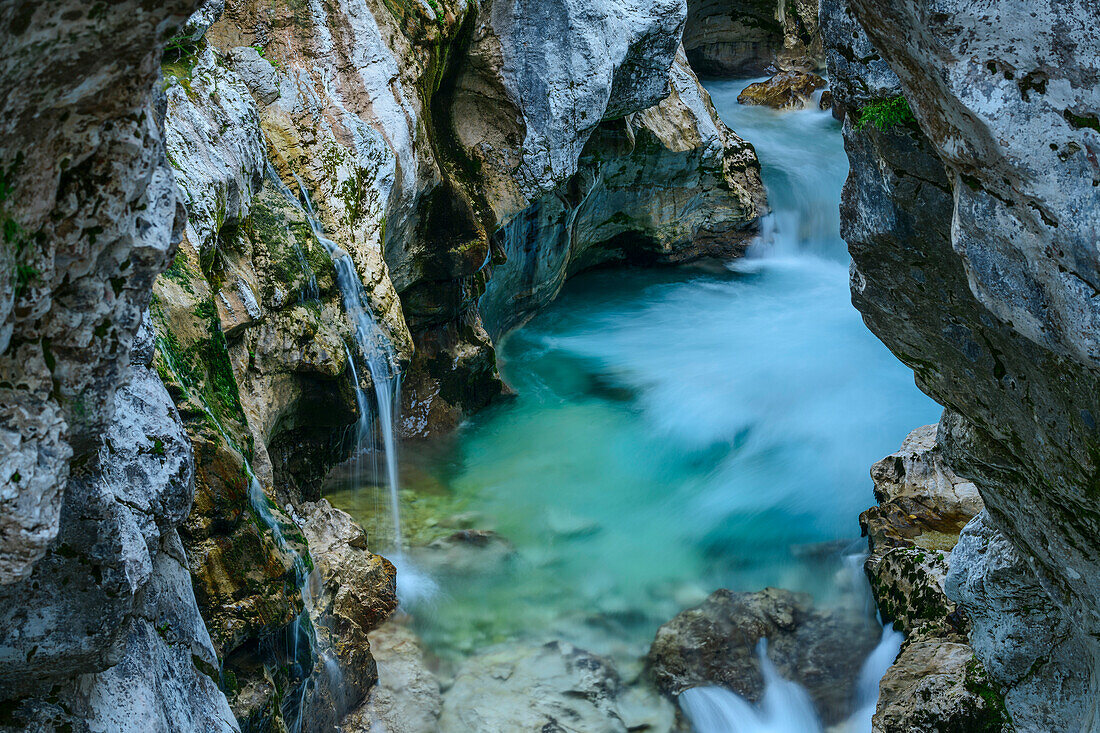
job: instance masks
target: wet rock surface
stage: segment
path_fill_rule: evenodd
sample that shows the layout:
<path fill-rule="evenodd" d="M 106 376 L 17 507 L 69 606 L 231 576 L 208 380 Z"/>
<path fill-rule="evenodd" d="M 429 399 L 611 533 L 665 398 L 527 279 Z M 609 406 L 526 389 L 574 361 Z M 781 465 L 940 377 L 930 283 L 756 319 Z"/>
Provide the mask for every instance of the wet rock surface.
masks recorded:
<path fill-rule="evenodd" d="M 879 504 L 859 517 L 871 550 L 864 566 L 881 616 L 907 635 L 900 654 L 881 681 L 879 702 L 871 724 L 874 733 L 891 733 L 914 730 L 953 730 L 1002 731 L 1008 723 L 1000 686 L 991 681 L 967 640 L 970 629 L 970 616 L 946 595 L 945 584 L 950 565 L 958 560 L 953 551 L 965 526 L 984 509 L 975 484 L 960 478 L 948 464 L 939 440 L 940 432 L 956 418 L 947 412 L 939 424 L 914 429 L 897 452 L 876 463 L 870 470 Z"/>
<path fill-rule="evenodd" d="M 816 74 L 804 72 L 782 72 L 763 82 L 752 83 L 737 97 L 740 104 L 761 105 L 779 109 L 802 109 L 814 106 L 813 93 L 826 86 L 825 80 Z"/>
<path fill-rule="evenodd" d="M 541 645 L 508 645 L 491 649 L 464 662 L 456 671 L 453 682 L 445 692 L 439 730 L 499 731 L 504 730 L 547 730 L 622 731 L 643 729 L 661 731 L 672 730 L 675 714 L 670 704 L 626 685 L 608 660 L 566 643 L 554 641 Z"/>
<path fill-rule="evenodd" d="M 843 232 L 854 258 L 853 299 L 871 329 L 917 373 L 918 385 L 954 413 L 941 424 L 941 445 L 951 466 L 978 487 L 986 508 L 957 545 L 946 581 L 947 594 L 974 619 L 970 642 L 996 685 L 1004 685 L 1006 706 L 1019 730 L 1087 730 L 1095 726 L 1095 694 L 1097 593 L 1097 520 L 1087 498 L 1093 493 L 1097 367 L 1092 341 L 1097 310 L 1089 293 L 1097 265 L 1089 234 L 1096 211 L 1095 167 L 1087 150 L 1097 144 L 1097 131 L 1083 121 L 1097 105 L 1095 86 L 1078 80 L 1096 77 L 1097 61 L 1077 31 L 1095 22 L 1097 9 L 1088 3 L 991 4 L 946 3 L 929 14 L 926 3 L 909 1 L 886 5 L 861 1 L 827 4 L 822 16 L 867 29 L 865 39 L 839 40 L 831 73 L 839 105 L 863 114 L 904 94 L 913 117 L 880 127 L 846 125 L 846 143 L 853 169 L 842 202 Z"/>
<path fill-rule="evenodd" d="M 881 682 L 879 703 L 872 724 L 872 733 L 908 733 L 912 731 L 968 731 L 990 733 L 1012 730 L 1007 724 L 1003 701 L 974 655 L 969 644 L 938 640 L 912 641 L 904 646 L 898 658 Z"/>
<path fill-rule="evenodd" d="M 480 305 L 488 328 L 494 337 L 518 325 L 555 297 L 569 276 L 584 269 L 611 262 L 672 263 L 705 256 L 735 257 L 743 253 L 766 206 L 755 150 L 723 124 L 681 52 L 671 66 L 671 94 L 655 106 L 618 118 L 605 119 L 590 133 L 566 185 L 533 201 L 527 208 L 506 220 L 494 238 L 507 261 L 496 265 Z"/>
<path fill-rule="evenodd" d="M 968 629 L 965 617 L 945 594 L 944 587 L 950 555 L 963 529 L 984 507 L 974 484 L 961 478 L 947 465 L 937 438 L 939 426 L 930 425 L 916 429 L 906 438 L 899 451 L 875 463 L 871 472 L 879 505 L 864 512 L 860 518 L 861 526 L 868 537 L 870 553 L 865 566 L 880 613 L 899 630 L 911 635 L 915 633 L 949 636 L 965 635 Z"/>
<path fill-rule="evenodd" d="M 176 528 L 191 507 L 194 469 L 190 446 L 169 395 L 151 367 L 153 333 L 147 321 L 135 344 L 128 384 L 115 393 L 115 418 L 105 433 L 100 451 L 67 485 L 57 543 L 26 580 L 0 587 L 4 610 L 0 634 L 0 677 L 9 714 L 0 727 L 14 730 L 74 726 L 79 730 L 140 730 L 197 729 L 201 724 L 218 731 L 237 730 L 237 723 L 217 683 L 218 657 L 198 609 L 187 569 L 187 559 Z"/>
<path fill-rule="evenodd" d="M 809 595 L 771 588 L 754 593 L 736 593 L 726 590 L 715 591 L 701 606 L 685 611 L 659 629 L 647 659 L 658 689 L 672 697 L 692 687 L 714 685 L 725 687 L 753 702 L 759 701 L 765 689 L 756 647 L 766 638 L 768 654 L 780 675 L 805 687 L 824 721 L 829 724 L 844 720 L 852 711 L 856 683 L 863 661 L 879 641 L 880 631 L 870 619 L 815 607 Z"/>
<path fill-rule="evenodd" d="M 308 707 L 312 712 L 307 719 L 313 730 L 333 729 L 346 714 L 358 706 L 378 681 L 379 675 L 370 637 L 397 609 L 396 570 L 390 562 L 368 551 L 366 534 L 348 515 L 322 500 L 315 503 L 302 504 L 301 510 L 305 517 L 302 527 L 315 566 L 310 579 L 311 596 L 309 612 L 317 640 L 319 661 L 313 673 Z"/>

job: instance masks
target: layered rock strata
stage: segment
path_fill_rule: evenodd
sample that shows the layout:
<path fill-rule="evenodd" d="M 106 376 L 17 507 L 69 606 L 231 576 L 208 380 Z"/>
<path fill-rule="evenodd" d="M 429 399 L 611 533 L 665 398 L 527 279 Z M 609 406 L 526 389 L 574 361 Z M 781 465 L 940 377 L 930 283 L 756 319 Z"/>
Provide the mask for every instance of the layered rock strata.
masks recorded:
<path fill-rule="evenodd" d="M 842 206 L 843 232 L 853 256 L 853 299 L 871 329 L 916 372 L 918 385 L 958 416 L 941 426 L 940 440 L 949 465 L 977 486 L 985 505 L 953 550 L 945 589 L 973 620 L 969 641 L 994 682 L 1006 689 L 1005 703 L 1018 731 L 1088 731 L 1100 726 L 1097 690 L 1100 546 L 1095 505 L 1097 384 L 1095 283 L 1100 282 L 1093 236 L 1100 210 L 1094 149 L 1100 146 L 1097 87 L 1098 63 L 1085 31 L 1099 20 L 1091 3 L 926 3 L 915 0 L 882 5 L 858 0 L 826 3 L 823 9 L 836 102 L 849 114 L 844 133 L 852 167 Z M 911 114 L 885 115 L 902 94 Z"/>
<path fill-rule="evenodd" d="M 879 505 L 864 512 L 859 521 L 869 539 L 870 552 L 865 567 L 881 616 L 906 636 L 899 656 L 881 681 L 879 701 L 871 724 L 874 733 L 901 733 L 914 730 L 942 730 L 993 731 L 1010 730 L 1003 700 L 997 685 L 991 681 L 966 639 L 971 626 L 965 611 L 945 595 L 945 578 L 960 531 L 983 507 L 975 485 L 958 477 L 946 463 L 936 435 L 940 426 L 930 425 L 912 431 L 898 451 L 875 464 L 871 472 Z M 946 414 L 943 423 L 949 423 L 954 417 Z"/>

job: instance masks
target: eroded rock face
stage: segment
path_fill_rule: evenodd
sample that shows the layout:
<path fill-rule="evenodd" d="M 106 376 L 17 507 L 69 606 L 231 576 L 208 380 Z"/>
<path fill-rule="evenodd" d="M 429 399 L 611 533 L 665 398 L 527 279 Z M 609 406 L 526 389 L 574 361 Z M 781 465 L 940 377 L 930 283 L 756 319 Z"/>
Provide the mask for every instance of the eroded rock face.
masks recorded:
<path fill-rule="evenodd" d="M 940 426 L 930 425 L 915 429 L 903 443 L 900 450 L 875 464 L 871 472 L 879 505 L 864 512 L 860 518 L 864 534 L 868 536 L 870 553 L 865 566 L 881 615 L 898 630 L 911 635 L 915 633 L 950 636 L 967 633 L 968 626 L 944 591 L 949 555 L 958 541 L 960 532 L 984 507 L 974 484 L 961 478 L 947 465 L 936 437 Z"/>
<path fill-rule="evenodd" d="M 59 2 L 8 3 L 0 12 L 5 41 L 0 67 L 4 104 L 0 111 L 4 272 L 0 289 L 1 440 L 3 472 L 0 497 L 0 587 L 5 617 L 0 624 L 0 694 L 6 711 L 1 725 L 14 730 L 237 730 L 236 722 L 217 684 L 218 659 L 197 608 L 177 530 L 192 502 L 194 468 L 190 447 L 168 393 L 152 369 L 153 335 L 148 323 L 139 335 L 154 276 L 168 267 L 184 220 L 162 141 L 157 85 L 161 51 L 197 2 L 90 4 Z"/>
<path fill-rule="evenodd" d="M 807 689 L 824 721 L 831 724 L 844 719 L 852 712 L 856 680 L 864 660 L 878 642 L 880 633 L 871 620 L 815 608 L 809 595 L 771 588 L 755 593 L 736 593 L 726 590 L 715 591 L 701 606 L 685 611 L 659 629 L 647 659 L 659 690 L 672 697 L 692 687 L 711 685 L 724 686 L 751 701 L 759 701 L 765 689 L 757 651 L 759 640 L 767 639 L 767 653 L 782 677 L 797 682 Z"/>
<path fill-rule="evenodd" d="M 677 48 L 685 11 L 682 1 L 612 3 L 595 0 L 396 3 L 381 0 L 193 2 L 76 7 L 59 1 L 5 5 L 0 24 L 12 39 L 0 60 L 4 141 L 0 156 L 5 276 L 0 284 L 0 442 L 8 475 L 0 476 L 0 593 L 10 595 L 0 671 L 27 722 L 61 714 L 33 695 L 52 684 L 70 711 L 109 730 L 124 721 L 154 729 L 232 728 L 234 713 L 249 727 L 276 726 L 303 689 L 323 698 L 310 722 L 327 726 L 374 681 L 365 633 L 391 605 L 389 566 L 355 542 L 302 532 L 303 500 L 314 499 L 324 473 L 349 452 L 342 431 L 357 418 L 349 377 L 349 332 L 332 269 L 304 208 L 357 266 L 370 308 L 408 371 L 410 435 L 446 428 L 502 390 L 479 301 L 500 258 L 492 233 L 588 186 L 585 175 L 603 178 L 585 213 L 568 204 L 573 251 L 538 273 L 541 297 L 510 312 L 547 303 L 568 273 L 634 252 L 670 261 L 707 253 L 737 253 L 763 205 L 754 153 L 723 128 Z M 130 343 L 153 288 L 152 328 L 125 389 Z M 304 612 L 313 603 L 319 632 L 334 655 L 316 657 L 302 644 Z M 338 700 L 324 673 L 327 660 L 343 667 L 351 696 Z M 299 584 L 313 544 L 324 591 Z M 491 155 L 482 145 L 494 128 L 504 120 L 502 143 Z M 155 676 L 133 680 L 144 657 L 152 660 Z M 72 635 L 53 633 L 62 618 L 74 620 Z M 501 266 L 502 294 L 516 284 Z M 171 703 L 149 710 L 157 694 Z"/>
<path fill-rule="evenodd" d="M 167 392 L 150 365 L 153 352 L 151 327 L 145 327 L 137 339 L 128 383 L 115 394 L 115 418 L 106 431 L 99 453 L 68 481 L 58 540 L 27 579 L 0 588 L 4 608 L 0 636 L 0 672 L 6 703 L 14 708 L 9 724 L 15 728 L 68 725 L 91 731 L 197 729 L 208 724 L 213 731 L 237 730 L 236 722 L 217 683 L 218 658 L 195 601 L 183 549 L 176 528 L 190 510 L 194 471 L 189 442 Z"/>
<path fill-rule="evenodd" d="M 1097 58 L 1081 33 L 1097 21 L 1097 8 L 1091 3 L 946 3 L 933 8 L 916 0 L 885 5 L 855 0 L 848 11 L 838 2 L 828 14 L 846 13 L 863 24 L 877 53 L 832 69 L 838 98 L 850 112 L 903 92 L 916 118 L 887 130 L 845 127 L 852 170 L 842 205 L 843 232 L 854 258 L 853 297 L 870 328 L 916 372 L 919 386 L 959 415 L 940 433 L 949 465 L 977 486 L 987 509 L 975 531 L 989 540 L 981 553 L 965 533 L 947 581 L 948 593 L 976 619 L 970 640 L 996 683 L 1007 685 L 1006 704 L 1021 730 L 1093 730 L 1098 724 L 1094 675 L 1099 658 L 1095 631 L 1100 615 L 1098 516 L 1095 510 L 1097 368 L 1095 343 L 1097 310 L 1092 294 L 1098 266 L 1093 240 L 1098 209 L 1097 170 L 1090 149 L 1100 146 L 1100 135 L 1089 122 L 1097 112 Z M 1023 629 L 1034 621 L 1024 608 L 1041 610 L 1050 634 L 1029 636 Z M 899 78 L 898 86 L 887 90 L 879 70 L 884 59 Z M 1022 677 L 1014 673 L 1021 655 L 1031 661 Z"/>
<path fill-rule="evenodd" d="M 908 642 L 881 682 L 879 704 L 872 722 L 872 733 L 909 733 L 913 731 L 964 731 L 978 733 L 999 733 L 1008 729 L 1002 701 L 967 643 L 929 639 Z"/>
<path fill-rule="evenodd" d="M 671 70 L 672 94 L 656 106 L 599 125 L 589 138 L 574 175 L 562 187 L 542 196 L 503 226 L 495 239 L 506 261 L 495 266 L 480 306 L 491 335 L 497 336 L 516 326 L 555 297 L 569 276 L 584 268 L 615 261 L 676 262 L 704 255 L 733 257 L 742 253 L 766 207 L 755 150 L 724 126 L 681 52 Z"/>
<path fill-rule="evenodd" d="M 0 304 L 0 443 L 5 450 L 0 492 L 0 584 L 27 577 L 56 534 L 70 458 L 94 454 L 114 411 L 113 395 L 126 376 L 131 342 L 147 305 L 152 279 L 168 265 L 174 245 L 173 229 L 177 226 L 175 193 L 161 143 L 153 101 L 160 47 L 197 4 L 192 0 L 177 0 L 151 7 L 138 2 L 118 4 L 110 14 L 82 3 L 59 1 L 6 4 L 0 13 L 6 43 L 0 61 L 0 88 L 5 103 L 0 114 L 0 202 L 4 231 Z"/>
<path fill-rule="evenodd" d="M 818 0 L 689 0 L 683 41 L 693 68 L 705 76 L 742 77 L 758 75 L 772 69 L 813 71 L 823 69 L 822 35 L 819 29 Z"/>

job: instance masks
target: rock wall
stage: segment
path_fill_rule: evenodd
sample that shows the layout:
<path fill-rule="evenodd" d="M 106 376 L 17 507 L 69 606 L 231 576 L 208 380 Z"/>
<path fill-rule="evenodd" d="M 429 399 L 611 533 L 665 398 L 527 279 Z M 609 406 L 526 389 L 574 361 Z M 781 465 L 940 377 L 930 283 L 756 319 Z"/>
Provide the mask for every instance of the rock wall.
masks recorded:
<path fill-rule="evenodd" d="M 688 12 L 683 41 L 693 68 L 701 75 L 723 77 L 743 77 L 759 75 L 776 70 L 820 71 L 824 65 L 822 35 L 819 26 L 818 0 L 689 0 Z"/>
<path fill-rule="evenodd" d="M 1085 34 L 1098 20 L 1095 3 L 929 2 L 914 0 L 883 5 L 854 0 L 825 3 L 822 12 L 837 100 L 848 116 L 844 131 L 852 169 L 842 204 L 843 233 L 853 256 L 853 299 L 871 329 L 916 372 L 919 386 L 959 416 L 940 430 L 945 458 L 955 472 L 976 484 L 986 508 L 967 528 L 952 555 L 946 590 L 972 617 L 971 644 L 1004 696 L 1017 731 L 1089 731 L 1100 727 L 1100 696 L 1097 691 L 1100 555 L 1096 502 L 1097 436 L 1096 283 L 1100 282 L 1094 243 L 1098 212 L 1097 124 L 1099 62 Z M 908 102 L 901 114 L 887 114 L 901 96 Z"/>
<path fill-rule="evenodd" d="M 970 621 L 967 612 L 946 596 L 945 581 L 961 531 L 984 507 L 975 485 L 958 476 L 946 462 L 939 437 L 958 417 L 946 412 L 939 424 L 914 429 L 898 451 L 875 464 L 871 471 L 878 505 L 861 514 L 860 523 L 869 540 L 869 553 L 865 568 L 881 617 L 906 635 L 899 655 L 880 682 L 880 695 L 872 723 L 873 733 L 902 733 L 915 730 L 1009 731 L 1010 727 L 1003 699 L 969 643 Z"/>
<path fill-rule="evenodd" d="M 197 608 L 176 528 L 191 507 L 193 462 L 172 401 L 150 366 L 153 355 L 151 328 L 138 335 L 153 280 L 171 261 L 184 219 L 163 147 L 156 93 L 161 48 L 194 9 L 195 2 L 92 4 L 59 2 L 7 3 L 0 12 L 5 41 L 0 63 L 2 96 L 0 166 L 4 272 L 0 286 L 0 340 L 2 464 L 0 522 L 0 683 L 4 729 L 93 730 L 196 728 L 236 730 L 236 723 L 217 684 L 217 658 Z"/>
<path fill-rule="evenodd" d="M 514 327 L 555 298 L 570 274 L 606 262 L 677 262 L 704 255 L 738 257 L 755 231 L 757 218 L 766 208 L 755 151 L 721 123 L 706 91 L 700 86 L 681 51 L 672 67 L 670 95 L 653 107 L 599 123 L 588 139 L 565 184 L 539 196 L 498 230 L 494 241 L 505 261 L 494 266 L 480 307 L 491 335 L 497 336 Z"/>

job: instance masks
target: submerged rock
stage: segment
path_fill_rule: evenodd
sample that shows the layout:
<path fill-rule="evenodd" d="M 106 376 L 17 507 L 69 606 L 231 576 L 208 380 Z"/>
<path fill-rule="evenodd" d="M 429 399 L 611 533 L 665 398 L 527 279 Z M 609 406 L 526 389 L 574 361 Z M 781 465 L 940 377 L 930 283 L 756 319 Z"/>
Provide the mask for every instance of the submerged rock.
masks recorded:
<path fill-rule="evenodd" d="M 372 688 L 365 703 L 346 717 L 338 728 L 344 733 L 435 733 L 440 730 L 439 719 L 442 708 L 442 699 L 439 682 L 428 668 L 419 640 L 408 626 L 407 619 L 393 619 L 369 635 L 372 653 L 378 665 L 379 683 Z"/>
<path fill-rule="evenodd" d="M 563 642 L 554 642 L 532 646 L 519 644 L 497 647 L 464 661 L 456 672 L 453 683 L 445 693 L 439 730 L 478 733 L 496 733 L 500 731 L 561 731 L 568 730 L 616 733 L 634 730 L 670 731 L 674 725 L 674 712 L 670 704 L 653 695 L 647 696 L 639 689 L 625 685 L 608 660 Z"/>
<path fill-rule="evenodd" d="M 460 575 L 474 575 L 500 572 L 504 566 L 515 557 L 515 550 L 510 543 L 495 532 L 483 530 L 462 530 L 434 540 L 426 546 L 415 550 L 411 553 L 418 563 L 427 570 Z"/>
<path fill-rule="evenodd" d="M 815 74 L 806 72 L 782 72 L 763 82 L 754 83 L 745 88 L 738 97 L 738 102 L 742 104 L 767 106 L 779 109 L 801 109 L 813 106 L 812 94 L 817 90 L 824 88 L 827 84 L 824 79 Z"/>
<path fill-rule="evenodd" d="M 672 697 L 692 687 L 714 685 L 726 687 L 752 702 L 760 701 L 764 691 L 764 681 L 756 651 L 759 640 L 768 639 L 767 655 L 783 678 L 797 682 L 808 691 L 825 723 L 839 722 L 852 713 L 856 684 L 863 662 L 879 642 L 880 630 L 869 618 L 814 607 L 811 596 L 770 588 L 754 593 L 737 593 L 727 590 L 716 591 L 701 606 L 683 612 L 658 630 L 647 660 L 659 690 Z"/>

